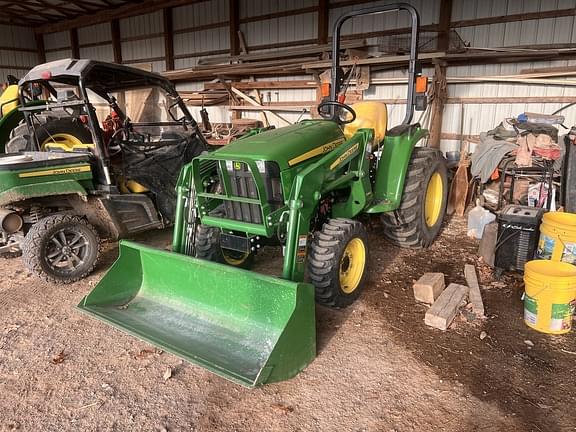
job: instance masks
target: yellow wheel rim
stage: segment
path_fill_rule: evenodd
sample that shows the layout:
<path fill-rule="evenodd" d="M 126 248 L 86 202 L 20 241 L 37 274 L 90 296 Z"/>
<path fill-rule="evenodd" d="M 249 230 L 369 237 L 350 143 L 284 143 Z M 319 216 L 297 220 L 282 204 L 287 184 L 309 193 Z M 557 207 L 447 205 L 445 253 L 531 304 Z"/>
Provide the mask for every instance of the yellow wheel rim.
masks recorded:
<path fill-rule="evenodd" d="M 356 290 L 362 278 L 364 272 L 366 261 L 366 248 L 364 242 L 358 238 L 353 238 L 347 245 L 340 261 L 340 273 L 339 271 L 340 287 L 344 293 L 349 294 Z"/>
<path fill-rule="evenodd" d="M 428 182 L 425 199 L 425 222 L 428 227 L 432 227 L 437 223 L 441 213 L 444 193 L 442 178 L 439 172 L 435 172 Z"/>
<path fill-rule="evenodd" d="M 65 151 L 73 151 L 74 146 L 80 146 L 84 143 L 73 135 L 65 133 L 58 133 L 52 135 L 40 145 L 43 152 L 46 148 L 46 145 L 53 144 L 59 147 Z"/>
<path fill-rule="evenodd" d="M 239 266 L 245 262 L 250 255 L 250 253 L 244 253 L 223 249 L 221 249 L 223 258 L 226 263 L 232 266 Z"/>

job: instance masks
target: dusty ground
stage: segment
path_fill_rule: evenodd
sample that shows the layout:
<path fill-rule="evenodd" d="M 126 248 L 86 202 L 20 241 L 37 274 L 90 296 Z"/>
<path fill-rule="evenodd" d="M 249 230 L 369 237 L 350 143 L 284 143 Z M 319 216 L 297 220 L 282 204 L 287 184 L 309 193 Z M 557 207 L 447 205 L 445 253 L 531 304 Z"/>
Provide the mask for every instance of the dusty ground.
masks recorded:
<path fill-rule="evenodd" d="M 399 250 L 379 238 L 375 229 L 372 233 L 371 276 L 362 298 L 346 311 L 317 310 L 319 354 L 316 360 L 294 380 L 253 390 L 242 388 L 166 353 L 155 352 L 152 347 L 75 311 L 74 307 L 101 277 L 116 254 L 114 245 L 108 245 L 100 269 L 87 280 L 66 287 L 43 283 L 28 275 L 19 260 L 0 260 L 0 431 L 440 431 L 576 431 L 574 409 L 576 402 L 576 333 L 560 337 L 543 336 L 527 328 L 522 321 L 521 280 L 508 276 L 503 283 L 493 283 L 487 268 L 479 266 L 484 299 L 489 316 L 483 323 L 470 322 L 462 315 L 446 333 L 427 328 L 423 322 L 425 307 L 414 303 L 411 291 L 412 280 L 427 271 L 443 271 L 449 282 L 463 282 L 463 263 L 479 264 L 474 254 L 477 244 L 465 237 L 462 221 L 453 221 L 432 248 L 426 251 Z M 170 233 L 149 235 L 147 240 L 157 245 L 166 244 Z M 163 379 L 167 366 L 173 370 L 171 379 Z M 482 340 L 478 337 L 483 330 L 488 336 Z M 279 263 L 277 252 L 270 255 Z"/>

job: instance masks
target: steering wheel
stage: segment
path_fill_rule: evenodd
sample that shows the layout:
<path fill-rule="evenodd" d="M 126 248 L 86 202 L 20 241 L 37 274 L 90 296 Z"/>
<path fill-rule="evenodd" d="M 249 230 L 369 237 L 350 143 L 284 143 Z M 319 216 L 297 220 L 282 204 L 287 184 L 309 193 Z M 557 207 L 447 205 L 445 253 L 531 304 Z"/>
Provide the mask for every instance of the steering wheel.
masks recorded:
<path fill-rule="evenodd" d="M 356 118 L 356 113 L 351 106 L 335 101 L 325 101 L 318 105 L 317 110 L 320 116 L 325 119 L 333 119 L 331 112 L 331 110 L 325 111 L 322 108 L 331 106 L 339 109 L 336 111 L 342 110 L 346 111 L 351 114 L 351 119 L 342 119 L 339 114 L 335 117 L 339 120 L 341 124 L 346 124 L 354 122 Z"/>

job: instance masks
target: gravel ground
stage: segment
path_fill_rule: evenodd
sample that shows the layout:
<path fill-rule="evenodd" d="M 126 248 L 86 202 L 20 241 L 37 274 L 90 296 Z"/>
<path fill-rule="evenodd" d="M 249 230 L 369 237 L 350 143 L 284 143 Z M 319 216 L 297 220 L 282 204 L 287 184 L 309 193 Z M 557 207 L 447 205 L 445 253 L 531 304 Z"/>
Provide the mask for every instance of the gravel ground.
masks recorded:
<path fill-rule="evenodd" d="M 463 220 L 454 219 L 431 248 L 423 251 L 401 250 L 386 243 L 373 226 L 371 233 L 371 273 L 363 295 L 353 306 L 340 312 L 317 307 L 319 357 L 293 380 L 254 389 L 242 388 L 80 313 L 74 306 L 91 290 L 115 258 L 116 244 L 108 244 L 96 273 L 85 280 L 71 285 L 46 284 L 29 275 L 18 259 L 0 259 L 0 308 L 2 317 L 0 331 L 0 431 L 426 431 L 574 431 L 576 339 L 574 333 L 564 336 L 548 336 L 532 331 L 522 323 L 521 279 L 512 274 L 497 282 L 474 254 L 477 244 L 465 236 Z M 448 282 L 464 283 L 463 264 L 477 264 L 488 318 L 479 322 L 461 314 L 446 333 L 428 328 L 422 323 L 426 307 L 413 302 L 411 283 L 426 271 L 443 271 Z M 259 257 L 256 269 L 266 272 L 279 267 L 282 259 L 274 249 Z M 161 247 L 168 245 L 170 232 L 158 232 L 136 239 Z"/>

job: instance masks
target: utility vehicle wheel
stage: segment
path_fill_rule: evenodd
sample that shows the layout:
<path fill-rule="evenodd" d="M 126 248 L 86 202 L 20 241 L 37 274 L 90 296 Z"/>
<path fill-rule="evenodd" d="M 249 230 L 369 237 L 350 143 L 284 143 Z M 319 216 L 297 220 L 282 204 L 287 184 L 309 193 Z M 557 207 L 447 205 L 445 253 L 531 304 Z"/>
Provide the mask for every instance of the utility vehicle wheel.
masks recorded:
<path fill-rule="evenodd" d="M 30 271 L 45 280 L 54 282 L 67 283 L 78 281 L 92 272 L 98 260 L 100 249 L 100 240 L 95 228 L 80 216 L 66 215 L 53 215 L 42 219 L 32 226 L 25 237 L 22 250 L 24 263 Z"/>
<path fill-rule="evenodd" d="M 318 303 L 331 307 L 340 308 L 348 306 L 360 295 L 367 272 L 368 249 L 366 232 L 364 226 L 358 221 L 347 219 L 331 219 L 323 225 L 322 230 L 315 232 L 308 256 L 308 272 L 312 283 L 315 287 L 315 296 Z"/>
<path fill-rule="evenodd" d="M 244 253 L 228 249 L 222 248 L 220 244 L 220 229 L 215 227 L 200 225 L 197 230 L 195 243 L 196 249 L 196 257 L 210 261 L 222 263 L 241 268 L 248 269 L 252 266 L 254 259 L 254 253 Z"/>
<path fill-rule="evenodd" d="M 89 144 L 93 142 L 91 134 L 88 128 L 75 118 L 58 118 L 38 116 L 40 123 L 35 126 L 35 135 L 40 146 L 40 150 L 44 150 L 46 145 L 50 143 L 60 144 L 65 151 L 71 151 L 74 145 L 85 144 Z M 10 141 L 6 145 L 6 153 L 12 153 L 23 151 L 36 150 L 35 141 L 28 131 L 28 126 L 24 123 L 15 128 L 11 133 Z"/>
<path fill-rule="evenodd" d="M 399 209 L 382 215 L 382 220 L 385 226 L 384 235 L 392 242 L 402 247 L 423 248 L 430 246 L 437 236 L 439 232 L 445 216 L 448 190 L 447 171 L 445 160 L 439 150 L 424 148 L 415 148 L 410 161 L 405 181 L 404 189 Z"/>

